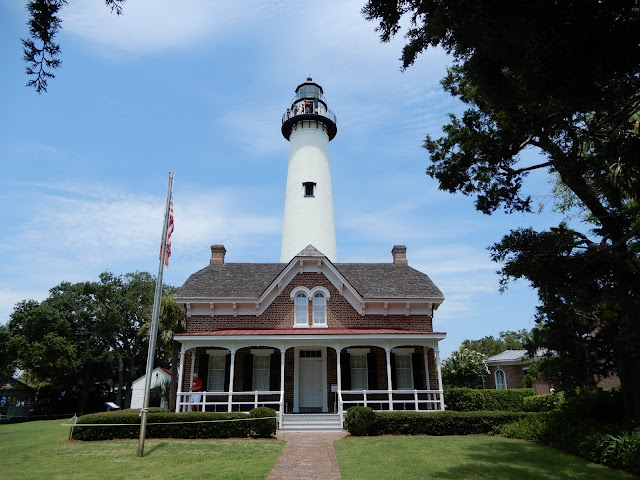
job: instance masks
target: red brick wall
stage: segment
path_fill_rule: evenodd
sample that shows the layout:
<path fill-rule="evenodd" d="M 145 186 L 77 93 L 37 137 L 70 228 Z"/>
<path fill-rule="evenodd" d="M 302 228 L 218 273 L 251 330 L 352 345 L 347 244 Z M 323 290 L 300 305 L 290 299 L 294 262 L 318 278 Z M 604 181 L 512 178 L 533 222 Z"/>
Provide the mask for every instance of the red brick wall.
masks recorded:
<path fill-rule="evenodd" d="M 330 296 L 327 300 L 327 323 L 330 328 L 394 328 L 426 332 L 432 332 L 432 318 L 428 315 L 364 315 L 360 315 L 322 273 L 303 273 L 297 275 L 261 315 L 215 316 L 192 316 L 187 319 L 187 333 L 212 331 L 217 329 L 270 328 L 291 328 L 294 323 L 294 304 L 290 297 L 291 291 L 298 286 L 304 286 L 310 289 L 317 286 L 323 286 L 330 292 Z M 312 322 L 312 302 L 309 302 L 309 322 Z"/>
<path fill-rule="evenodd" d="M 520 364 L 516 365 L 489 366 L 490 373 L 486 378 L 486 387 L 492 389 L 496 389 L 495 380 L 495 371 L 499 368 L 505 372 L 507 387 L 509 389 L 525 388 L 524 379 L 525 374 L 523 368 L 525 364 Z"/>

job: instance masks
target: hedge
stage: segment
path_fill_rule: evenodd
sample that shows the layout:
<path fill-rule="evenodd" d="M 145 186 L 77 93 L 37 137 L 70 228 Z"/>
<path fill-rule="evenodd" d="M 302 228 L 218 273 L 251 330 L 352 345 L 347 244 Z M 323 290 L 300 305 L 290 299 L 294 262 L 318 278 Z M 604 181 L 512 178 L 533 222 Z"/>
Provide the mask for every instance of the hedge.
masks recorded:
<path fill-rule="evenodd" d="M 523 406 L 524 398 L 535 395 L 534 390 L 530 388 L 505 390 L 483 389 L 484 390 L 465 388 L 451 388 L 444 391 L 445 402 L 447 410 L 460 411 L 480 411 L 484 410 L 495 411 L 510 411 L 514 412 L 523 411 Z"/>
<path fill-rule="evenodd" d="M 524 398 L 523 405 L 523 411 L 532 412 L 546 412 L 556 410 L 564 401 L 564 395 L 562 391 L 557 393 L 552 393 L 541 395 L 536 395 Z"/>
<path fill-rule="evenodd" d="M 275 418 L 267 424 L 267 420 L 246 420 L 250 417 L 243 412 L 228 413 L 198 412 L 171 413 L 157 409 L 148 409 L 146 438 L 240 438 L 249 436 L 253 431 L 262 436 L 268 436 L 265 430 L 274 431 Z M 139 410 L 123 410 L 85 415 L 78 418 L 76 426 L 72 429 L 72 439 L 87 441 L 131 438 L 135 439 L 139 437 L 140 429 Z M 127 424 L 123 425 L 95 426 L 87 427 L 81 426 L 92 424 Z M 260 416 L 266 416 L 264 411 L 253 415 Z M 275 416 L 275 411 L 269 409 L 271 416 Z M 221 420 L 240 420 L 238 421 L 219 421 Z M 255 421 L 255 430 L 252 425 Z"/>
<path fill-rule="evenodd" d="M 431 435 L 435 436 L 454 435 L 486 434 L 491 433 L 500 426 L 519 420 L 531 414 L 520 412 L 501 412 L 497 411 L 485 412 L 413 412 L 409 411 L 403 412 L 375 412 L 373 421 L 368 430 L 363 430 L 361 422 L 345 423 L 345 427 L 349 433 L 355 436 L 360 435 L 381 435 L 390 434 L 413 435 Z M 359 407 L 358 417 L 363 417 L 363 410 L 372 410 L 364 407 Z M 352 425 L 358 428 L 352 430 Z"/>

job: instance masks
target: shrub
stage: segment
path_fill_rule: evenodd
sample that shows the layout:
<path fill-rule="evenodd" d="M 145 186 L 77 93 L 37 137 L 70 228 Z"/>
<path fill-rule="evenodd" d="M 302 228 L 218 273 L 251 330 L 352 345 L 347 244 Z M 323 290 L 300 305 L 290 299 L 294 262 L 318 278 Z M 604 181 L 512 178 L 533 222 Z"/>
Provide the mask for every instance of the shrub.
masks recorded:
<path fill-rule="evenodd" d="M 163 409 L 148 409 L 146 438 L 216 438 L 247 437 L 250 432 L 250 427 L 246 413 L 224 413 L 200 412 L 170 413 Z M 119 438 L 139 438 L 140 426 L 139 410 L 135 409 L 92 414 L 79 417 L 76 425 L 72 431 L 72 439 L 91 441 L 96 440 L 107 440 Z M 241 418 L 245 421 L 227 421 Z M 98 424 L 105 426 L 89 426 Z"/>
<path fill-rule="evenodd" d="M 529 412 L 546 412 L 558 409 L 564 401 L 564 394 L 561 392 L 557 393 L 553 393 L 542 395 L 536 395 L 523 398 L 523 410 Z"/>
<path fill-rule="evenodd" d="M 605 433 L 601 431 L 588 435 L 585 439 L 579 446 L 579 451 L 580 455 L 589 460 L 616 468 L 623 468 L 635 472 L 640 472 L 640 428 L 636 428 L 635 430 L 623 432 L 619 434 Z"/>
<path fill-rule="evenodd" d="M 493 411 L 491 412 L 377 412 L 370 434 L 374 435 L 391 434 L 416 435 L 432 435 L 437 436 L 452 435 L 487 434 L 492 432 L 497 428 L 503 425 L 520 419 L 530 414 L 518 412 L 507 412 Z"/>
<path fill-rule="evenodd" d="M 448 410 L 459 411 L 473 411 L 490 410 L 513 411 L 522 411 L 524 398 L 534 395 L 534 390 L 529 388 L 523 389 L 499 390 L 488 389 L 480 390 L 464 388 L 450 388 L 444 392 L 445 401 Z"/>
<path fill-rule="evenodd" d="M 375 412 L 369 407 L 355 406 L 349 408 L 345 416 L 344 428 L 353 436 L 365 436 L 371 434 L 371 428 L 377 416 Z"/>
<path fill-rule="evenodd" d="M 249 418 L 265 418 L 262 420 L 253 420 L 249 422 L 250 424 L 251 430 L 255 436 L 263 438 L 268 438 L 275 435 L 277 426 L 276 411 L 267 407 L 259 407 L 251 410 L 249 413 Z"/>
<path fill-rule="evenodd" d="M 624 420 L 624 405 L 622 395 L 620 389 L 603 390 L 595 388 L 584 388 L 573 391 L 568 391 L 565 395 L 565 400 L 561 408 L 567 416 L 583 419 L 592 419 L 600 423 L 617 423 Z"/>
<path fill-rule="evenodd" d="M 499 433 L 509 438 L 521 438 L 542 445 L 549 446 L 575 454 L 578 454 L 578 447 L 581 440 L 596 430 L 592 422 L 576 419 L 569 420 L 563 412 L 559 411 L 548 412 L 534 413 L 516 422 L 504 426 L 499 429 Z"/>

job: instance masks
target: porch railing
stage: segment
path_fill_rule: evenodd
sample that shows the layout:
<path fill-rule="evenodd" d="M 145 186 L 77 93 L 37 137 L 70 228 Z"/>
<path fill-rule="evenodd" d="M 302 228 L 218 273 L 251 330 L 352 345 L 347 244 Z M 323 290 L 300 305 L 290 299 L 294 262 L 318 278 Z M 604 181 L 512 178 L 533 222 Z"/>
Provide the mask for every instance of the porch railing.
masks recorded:
<path fill-rule="evenodd" d="M 338 393 L 338 400 L 339 412 L 342 419 L 345 411 L 350 407 L 355 406 L 362 406 L 369 407 L 377 411 L 411 410 L 412 411 L 439 411 L 444 410 L 444 399 L 442 390 L 415 390 L 340 390 Z"/>
<path fill-rule="evenodd" d="M 278 413 L 279 423 L 281 424 L 284 411 L 284 396 L 282 391 L 279 390 L 275 391 L 256 391 L 234 392 L 221 392 L 209 391 L 197 392 L 201 394 L 200 402 L 193 402 L 191 396 L 194 394 L 190 392 L 177 392 L 176 412 L 197 411 L 208 411 L 212 412 L 221 411 L 248 411 L 252 409 L 264 406 L 272 408 Z"/>

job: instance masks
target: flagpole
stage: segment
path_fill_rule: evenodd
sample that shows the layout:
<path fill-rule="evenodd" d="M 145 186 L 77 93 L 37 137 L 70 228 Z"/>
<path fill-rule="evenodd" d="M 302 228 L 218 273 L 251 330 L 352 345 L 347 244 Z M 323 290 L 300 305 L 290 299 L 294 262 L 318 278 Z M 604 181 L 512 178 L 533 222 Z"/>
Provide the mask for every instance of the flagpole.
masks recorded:
<path fill-rule="evenodd" d="M 162 294 L 163 276 L 163 270 L 167 246 L 167 235 L 171 204 L 173 179 L 174 175 L 174 171 L 169 171 L 169 176 L 162 236 L 161 250 L 156 284 L 148 351 L 144 392 L 143 406 L 140 412 L 141 418 L 139 441 L 137 456 L 142 458 L 144 451 L 144 446 L 150 393 L 151 379 L 154 363 L 158 323 L 159 323 L 159 314 Z"/>

